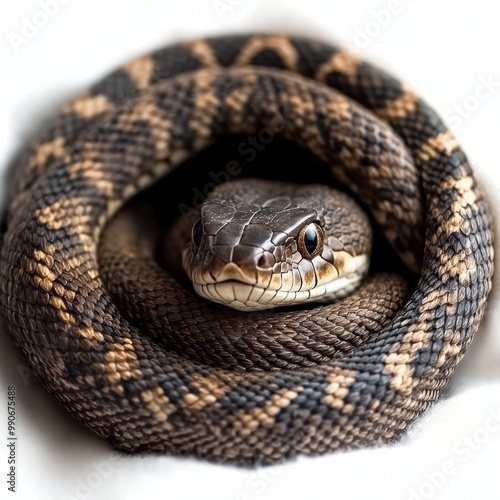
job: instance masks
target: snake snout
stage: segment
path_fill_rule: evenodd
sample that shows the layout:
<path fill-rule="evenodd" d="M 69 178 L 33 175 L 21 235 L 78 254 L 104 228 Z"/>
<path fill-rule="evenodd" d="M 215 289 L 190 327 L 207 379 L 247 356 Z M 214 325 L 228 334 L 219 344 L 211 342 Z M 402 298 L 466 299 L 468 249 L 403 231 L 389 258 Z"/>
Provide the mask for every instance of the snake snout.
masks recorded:
<path fill-rule="evenodd" d="M 230 250 L 229 254 L 217 246 L 212 249 L 212 257 L 210 261 L 209 270 L 211 275 L 217 282 L 232 281 L 236 281 L 252 285 L 259 284 L 268 284 L 271 277 L 275 259 L 271 253 L 255 246 L 239 244 Z"/>

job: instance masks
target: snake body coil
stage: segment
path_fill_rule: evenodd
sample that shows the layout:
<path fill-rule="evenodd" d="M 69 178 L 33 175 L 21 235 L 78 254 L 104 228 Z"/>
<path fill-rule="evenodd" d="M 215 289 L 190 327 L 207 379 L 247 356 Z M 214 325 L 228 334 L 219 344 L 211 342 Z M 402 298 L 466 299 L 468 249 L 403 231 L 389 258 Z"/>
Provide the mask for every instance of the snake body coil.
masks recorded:
<path fill-rule="evenodd" d="M 129 63 L 68 104 L 43 135 L 16 164 L 0 264 L 0 306 L 8 330 L 47 390 L 82 423 L 121 450 L 170 452 L 244 464 L 274 462 L 300 454 L 316 454 L 394 439 L 437 398 L 474 337 L 483 316 L 494 270 L 490 216 L 465 155 L 435 112 L 399 81 L 342 49 L 311 40 L 275 35 L 206 38 L 172 46 Z M 133 196 L 167 175 L 178 165 L 225 134 L 251 134 L 275 124 L 278 135 L 311 151 L 331 168 L 333 177 L 358 195 L 404 262 L 419 273 L 419 283 L 403 306 L 404 284 L 391 274 L 370 278 L 355 294 L 338 304 L 310 309 L 255 315 L 222 309 L 196 297 L 151 259 L 155 252 L 150 239 L 140 237 L 147 229 L 143 214 L 122 212 L 107 230 L 107 222 Z M 389 320 L 380 314 L 381 309 L 393 311 Z"/>

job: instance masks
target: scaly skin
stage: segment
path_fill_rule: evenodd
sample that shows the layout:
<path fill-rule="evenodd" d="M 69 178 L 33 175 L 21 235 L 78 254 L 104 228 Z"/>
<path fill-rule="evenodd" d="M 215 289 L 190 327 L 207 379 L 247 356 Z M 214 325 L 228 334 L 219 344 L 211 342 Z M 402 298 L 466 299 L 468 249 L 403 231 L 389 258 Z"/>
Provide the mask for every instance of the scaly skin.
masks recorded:
<path fill-rule="evenodd" d="M 192 454 L 213 460 L 244 464 L 271 463 L 302 454 L 317 454 L 394 439 L 437 398 L 475 335 L 483 316 L 494 270 L 490 215 L 464 153 L 434 111 L 398 81 L 340 48 L 314 41 L 277 35 L 257 35 L 198 40 L 173 46 L 129 63 L 67 105 L 45 133 L 16 163 L 6 232 L 0 260 L 0 301 L 7 329 L 44 385 L 79 421 L 120 450 Z M 98 243 L 108 220 L 129 198 L 171 172 L 175 166 L 218 139 L 222 133 L 254 133 L 277 120 L 284 124 L 278 135 L 301 145 L 332 166 L 333 177 L 347 185 L 362 200 L 408 267 L 420 270 L 420 280 L 412 296 L 387 324 L 345 353 L 310 365 L 300 362 L 301 348 L 291 358 L 291 366 L 278 370 L 256 365 L 245 371 L 189 358 L 186 349 L 140 331 L 126 316 L 103 281 L 98 264 Z M 191 293 L 178 293 L 179 283 L 169 281 L 168 305 L 181 312 L 167 316 L 174 326 L 181 325 L 191 310 L 187 336 L 215 327 Z M 138 292 L 137 300 L 161 300 L 140 274 L 122 280 Z M 281 317 L 270 315 L 262 323 L 284 328 Z M 221 318 L 244 332 L 251 319 L 237 323 Z M 132 215 L 123 219 L 129 227 L 138 226 Z M 419 251 L 425 234 L 423 264 Z M 374 309 L 379 296 L 371 290 Z M 319 313 L 317 324 L 329 324 Z"/>

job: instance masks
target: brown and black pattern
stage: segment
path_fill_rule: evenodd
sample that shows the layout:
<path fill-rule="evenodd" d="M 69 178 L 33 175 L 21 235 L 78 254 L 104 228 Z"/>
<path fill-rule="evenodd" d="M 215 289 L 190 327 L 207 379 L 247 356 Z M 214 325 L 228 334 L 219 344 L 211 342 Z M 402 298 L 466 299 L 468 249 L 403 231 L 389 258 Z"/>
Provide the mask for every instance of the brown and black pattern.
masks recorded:
<path fill-rule="evenodd" d="M 244 464 L 271 463 L 300 454 L 317 454 L 394 439 L 437 398 L 478 330 L 491 286 L 493 252 L 490 216 L 465 155 L 440 119 L 428 105 L 394 78 L 344 50 L 316 41 L 276 35 L 257 35 L 198 40 L 172 46 L 129 63 L 71 102 L 14 166 L 12 193 L 0 263 L 0 305 L 8 330 L 47 389 L 80 421 L 120 450 L 192 454 L 214 460 Z M 420 272 L 418 285 L 406 303 L 399 308 L 405 285 L 386 274 L 373 278 L 342 305 L 360 304 L 351 313 L 327 307 L 259 316 L 212 309 L 149 260 L 155 250 L 147 236 L 148 228 L 139 212 L 122 212 L 109 230 L 131 250 L 113 257 L 105 225 L 128 199 L 174 171 L 175 167 L 226 133 L 256 133 L 278 115 L 286 124 L 280 136 L 311 150 L 320 159 L 331 164 L 333 177 L 350 188 L 363 202 L 408 266 Z M 125 311 L 118 305 L 127 286 L 137 298 L 137 307 Z M 116 289 L 109 289 L 99 264 L 115 275 Z M 231 343 L 234 353 L 221 361 L 218 356 Z M 389 321 L 379 313 L 392 306 L 394 316 Z M 385 291 L 374 291 L 377 282 L 386 283 Z M 198 337 L 198 344 L 184 340 L 188 336 Z M 148 308 L 157 317 L 143 316 Z"/>

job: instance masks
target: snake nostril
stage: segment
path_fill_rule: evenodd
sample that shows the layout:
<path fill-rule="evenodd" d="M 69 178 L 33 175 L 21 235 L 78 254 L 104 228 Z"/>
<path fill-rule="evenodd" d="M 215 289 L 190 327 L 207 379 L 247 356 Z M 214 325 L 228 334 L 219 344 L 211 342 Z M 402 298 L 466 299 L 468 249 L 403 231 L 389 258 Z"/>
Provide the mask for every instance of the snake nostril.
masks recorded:
<path fill-rule="evenodd" d="M 267 252 L 262 254 L 259 258 L 257 262 L 257 266 L 260 268 L 265 269 L 271 268 L 274 264 L 274 260 L 273 255 Z"/>

